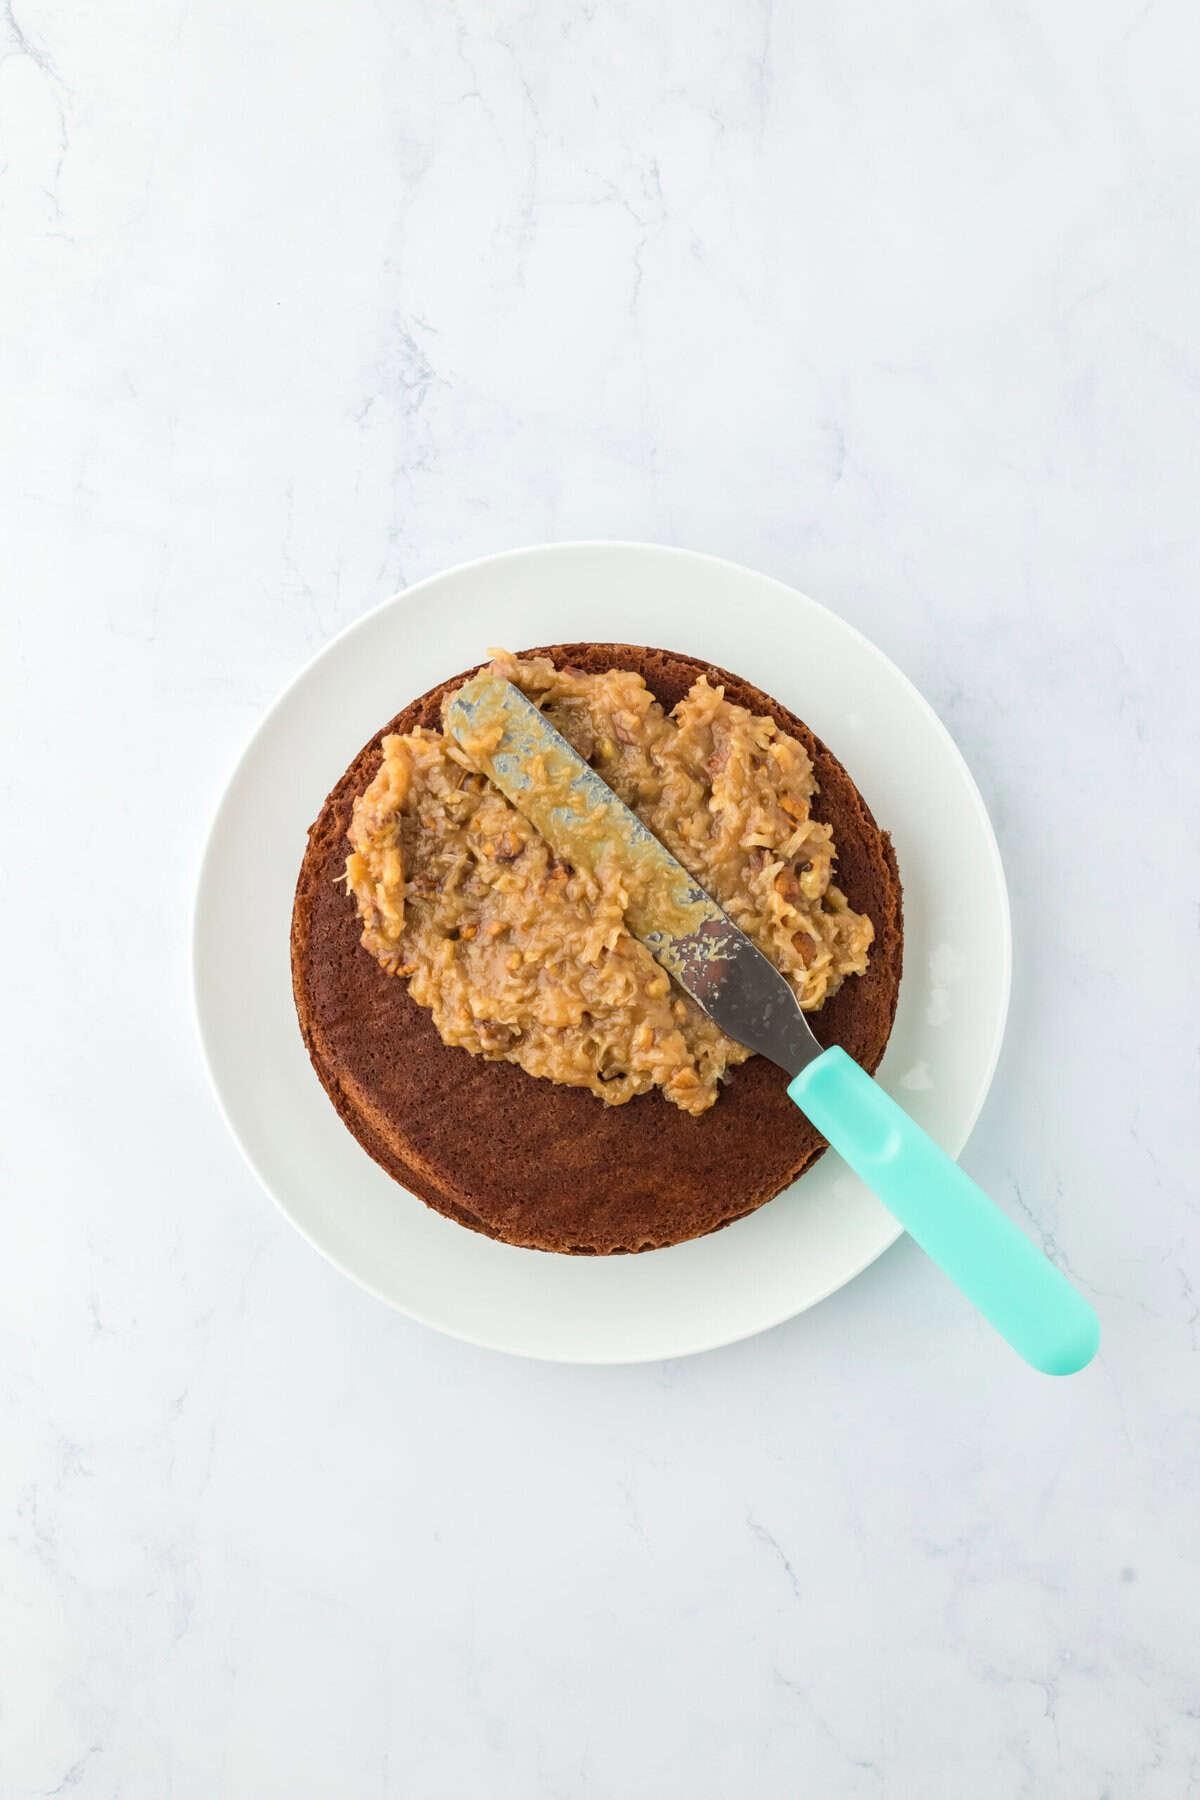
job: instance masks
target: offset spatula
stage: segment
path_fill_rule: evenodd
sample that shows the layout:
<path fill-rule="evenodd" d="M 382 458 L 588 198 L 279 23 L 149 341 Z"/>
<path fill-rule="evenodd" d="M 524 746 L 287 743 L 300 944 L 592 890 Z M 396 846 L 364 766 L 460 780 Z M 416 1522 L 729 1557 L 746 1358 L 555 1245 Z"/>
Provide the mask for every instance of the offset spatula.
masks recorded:
<path fill-rule="evenodd" d="M 1059 1271 L 982 1191 L 840 1047 L 821 1048 L 785 979 L 515 685 L 480 675 L 464 685 L 447 711 L 447 727 L 472 760 L 528 819 L 562 859 L 597 872 L 616 863 L 629 893 L 626 922 L 662 965 L 728 1036 L 779 1065 L 790 1074 L 789 1096 L 922 1247 L 1027 1362 L 1047 1374 L 1066 1375 L 1085 1367 L 1099 1346 L 1099 1323 L 1092 1308 Z"/>

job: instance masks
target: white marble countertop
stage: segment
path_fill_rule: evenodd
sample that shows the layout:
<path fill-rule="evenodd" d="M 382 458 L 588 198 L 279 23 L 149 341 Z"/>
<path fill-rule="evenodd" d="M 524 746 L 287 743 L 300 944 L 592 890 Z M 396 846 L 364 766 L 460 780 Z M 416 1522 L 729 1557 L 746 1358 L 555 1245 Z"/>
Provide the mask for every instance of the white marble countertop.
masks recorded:
<path fill-rule="evenodd" d="M 568 1800 L 1180 1798 L 1200 1793 L 1197 991 L 1196 707 L 1200 345 L 1195 10 L 1170 2 L 874 6 L 494 4 L 11 0 L 0 20 L 0 539 L 5 615 L 4 1098 L 0 1396 L 0 1791 L 6 1798 Z M 1106 1344 L 1084 1376 L 1054 1384 L 1017 1363 L 908 1243 L 815 1312 L 741 1347 L 672 1365 L 608 1370 L 531 1365 L 442 1339 L 357 1292 L 293 1233 L 244 1168 L 210 1098 L 191 1024 L 185 946 L 190 893 L 209 812 L 242 741 L 278 686 L 336 630 L 408 580 L 520 542 L 602 536 L 678 542 L 765 568 L 851 618 L 914 678 L 955 732 L 991 807 L 1008 865 L 1016 925 L 1015 997 L 1004 1060 L 965 1166 L 1040 1232 L 1101 1310 Z"/>

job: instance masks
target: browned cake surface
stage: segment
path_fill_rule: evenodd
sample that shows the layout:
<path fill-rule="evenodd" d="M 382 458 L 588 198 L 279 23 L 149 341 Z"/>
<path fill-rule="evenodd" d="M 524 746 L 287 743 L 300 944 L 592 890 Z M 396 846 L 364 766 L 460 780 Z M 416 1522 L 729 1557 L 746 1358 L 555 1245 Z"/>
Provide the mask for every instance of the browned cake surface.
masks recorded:
<path fill-rule="evenodd" d="M 786 1096 L 787 1074 L 757 1056 L 735 1071 L 717 1104 L 697 1118 L 680 1111 L 655 1092 L 610 1109 L 585 1090 L 534 1079 L 514 1064 L 484 1060 L 442 1043 L 428 1013 L 409 998 L 405 980 L 388 974 L 360 944 L 361 921 L 342 882 L 351 809 L 378 766 L 383 735 L 439 726 L 440 699 L 468 676 L 464 671 L 410 704 L 369 742 L 333 790 L 311 830 L 297 886 L 292 928 L 293 983 L 301 1029 L 316 1071 L 348 1129 L 389 1174 L 436 1209 L 473 1228 L 518 1245 L 579 1253 L 638 1251 L 694 1238 L 739 1218 L 775 1195 L 817 1160 L 826 1143 Z M 627 645 L 569 644 L 528 651 L 591 670 L 634 669 L 669 711 L 703 671 L 725 688 L 728 699 L 774 720 L 809 749 L 819 787 L 812 812 L 830 824 L 838 852 L 837 881 L 853 908 L 871 916 L 876 934 L 866 975 L 852 976 L 811 1020 L 823 1044 L 839 1043 L 870 1072 L 879 1064 L 894 1018 L 902 961 L 901 892 L 892 847 L 841 765 L 794 715 L 742 679 L 688 656 Z"/>

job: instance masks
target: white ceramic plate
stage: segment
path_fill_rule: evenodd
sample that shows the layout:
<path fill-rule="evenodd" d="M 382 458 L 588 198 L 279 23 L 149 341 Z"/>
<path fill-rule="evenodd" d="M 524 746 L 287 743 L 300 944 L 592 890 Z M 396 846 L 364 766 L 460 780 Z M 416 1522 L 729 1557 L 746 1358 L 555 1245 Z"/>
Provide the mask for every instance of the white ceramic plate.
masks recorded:
<path fill-rule="evenodd" d="M 1009 993 L 1010 927 L 1002 863 L 980 794 L 947 731 L 907 679 L 859 633 L 813 601 L 762 575 L 697 553 L 631 544 L 576 544 L 515 551 L 440 574 L 384 604 L 329 645 L 289 686 L 263 721 L 234 772 L 217 813 L 200 876 L 194 927 L 195 995 L 201 1035 L 224 1114 L 249 1163 L 292 1223 L 347 1275 L 419 1320 L 473 1342 L 535 1357 L 600 1364 L 666 1358 L 734 1342 L 801 1312 L 857 1275 L 900 1235 L 890 1215 L 832 1153 L 778 1199 L 720 1233 L 674 1248 L 604 1260 L 553 1255 L 499 1245 L 432 1212 L 378 1169 L 341 1124 L 310 1066 L 294 1017 L 289 968 L 289 911 L 308 826 L 359 747 L 407 701 L 501 645 L 515 649 L 552 641 L 625 641 L 687 652 L 734 670 L 793 708 L 842 760 L 895 845 L 905 892 L 905 970 L 898 1017 L 879 1078 L 948 1151 L 958 1154 L 982 1106 L 999 1053 Z"/>

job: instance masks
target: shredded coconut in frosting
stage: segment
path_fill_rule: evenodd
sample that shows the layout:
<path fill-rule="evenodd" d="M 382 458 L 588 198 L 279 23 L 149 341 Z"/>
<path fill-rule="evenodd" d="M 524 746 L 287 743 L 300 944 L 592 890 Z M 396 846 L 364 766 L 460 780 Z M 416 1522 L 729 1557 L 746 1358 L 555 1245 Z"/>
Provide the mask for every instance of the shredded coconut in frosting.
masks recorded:
<path fill-rule="evenodd" d="M 607 1104 L 620 1104 L 655 1087 L 682 1110 L 699 1115 L 716 1101 L 723 1076 L 752 1053 L 723 1034 L 666 974 L 624 924 L 624 895 L 616 875 L 599 879 L 558 860 L 546 842 L 447 735 L 420 729 L 384 738 L 381 767 L 354 807 L 346 875 L 363 923 L 362 943 L 430 1012 L 443 1041 L 487 1058 L 513 1061 L 533 1075 L 589 1089 Z M 703 675 L 669 716 L 635 673 L 616 669 L 597 674 L 498 652 L 487 672 L 517 685 L 786 977 L 806 1010 L 816 1010 L 852 974 L 864 973 L 874 933 L 870 919 L 853 911 L 831 878 L 836 853 L 829 827 L 810 817 L 816 785 L 808 753 L 772 721 L 731 703 Z"/>

